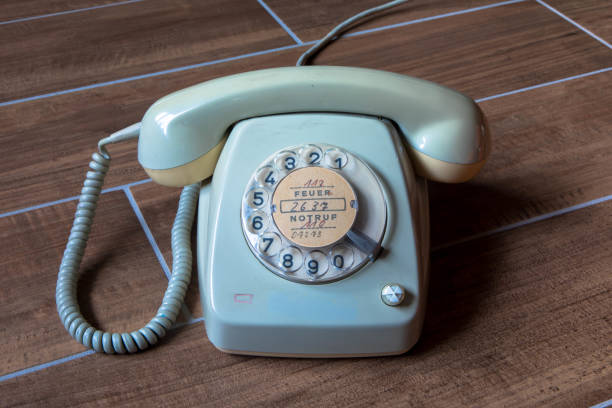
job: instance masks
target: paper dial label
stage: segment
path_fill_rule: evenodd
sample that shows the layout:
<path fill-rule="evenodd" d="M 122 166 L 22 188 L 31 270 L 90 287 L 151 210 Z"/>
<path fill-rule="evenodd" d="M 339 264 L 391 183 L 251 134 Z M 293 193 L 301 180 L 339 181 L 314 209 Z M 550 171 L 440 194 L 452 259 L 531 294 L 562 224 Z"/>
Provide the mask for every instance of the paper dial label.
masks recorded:
<path fill-rule="evenodd" d="M 274 192 L 272 200 L 273 208 L 272 217 L 279 231 L 290 241 L 300 246 L 309 248 L 326 246 L 334 243 L 343 238 L 353 225 L 357 214 L 357 201 L 355 193 L 347 180 L 336 172 L 326 168 L 313 166 L 301 168 L 292 172 L 280 181 Z"/>

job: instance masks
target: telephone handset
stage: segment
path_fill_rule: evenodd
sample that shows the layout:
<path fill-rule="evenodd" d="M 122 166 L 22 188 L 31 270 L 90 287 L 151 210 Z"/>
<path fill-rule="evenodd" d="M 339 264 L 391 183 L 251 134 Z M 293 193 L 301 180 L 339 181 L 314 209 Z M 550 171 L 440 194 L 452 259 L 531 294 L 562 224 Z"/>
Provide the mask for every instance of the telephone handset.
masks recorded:
<path fill-rule="evenodd" d="M 399 74 L 362 68 L 323 66 L 306 66 L 259 70 L 212 80 L 171 94 L 154 103 L 143 118 L 138 157 L 141 164 L 154 181 L 164 185 L 181 186 L 196 182 L 211 175 L 228 131 L 235 123 L 248 118 L 284 113 L 313 112 L 351 113 L 387 118 L 397 125 L 407 143 L 408 151 L 418 174 L 428 179 L 443 182 L 463 182 L 474 176 L 482 166 L 487 153 L 488 143 L 483 116 L 479 108 L 470 98 L 440 85 Z"/>
<path fill-rule="evenodd" d="M 91 348 L 111 353 L 135 352 L 155 343 L 175 322 L 192 272 L 189 233 L 198 196 L 197 253 L 199 280 L 207 334 L 213 345 L 226 352 L 260 355 L 321 357 L 386 355 L 403 353 L 416 343 L 422 327 L 428 281 L 429 227 L 426 179 L 445 182 L 461 182 L 472 178 L 484 164 L 489 148 L 489 138 L 482 112 L 470 98 L 437 84 L 397 74 L 360 68 L 318 66 L 266 69 L 208 81 L 164 97 L 151 106 L 140 123 L 102 141 L 79 204 L 82 216 L 76 218 L 58 279 L 57 302 L 62 321 L 73 337 Z M 91 327 L 80 314 L 75 299 L 76 273 L 84 247 L 97 196 L 110 158 L 104 145 L 139 135 L 138 156 L 141 164 L 154 181 L 164 185 L 185 186 L 173 230 L 173 274 L 163 303 L 154 319 L 145 328 L 129 333 L 105 333 Z M 213 175 L 211 182 L 200 186 L 200 181 Z"/>

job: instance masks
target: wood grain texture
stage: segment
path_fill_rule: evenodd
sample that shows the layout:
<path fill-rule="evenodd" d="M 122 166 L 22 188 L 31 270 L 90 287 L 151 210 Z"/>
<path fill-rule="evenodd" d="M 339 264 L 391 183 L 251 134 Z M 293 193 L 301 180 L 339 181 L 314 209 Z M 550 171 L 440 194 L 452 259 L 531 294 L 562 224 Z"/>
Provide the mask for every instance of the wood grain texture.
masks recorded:
<path fill-rule="evenodd" d="M 413 406 L 452 407 L 475 406 L 545 406 L 566 407 L 587 406 L 607 400 L 612 382 L 612 357 L 610 316 L 612 280 L 609 270 L 612 259 L 609 245 L 612 240 L 612 202 L 593 207 L 439 252 L 433 258 L 429 303 L 424 332 L 417 346 L 405 356 L 382 358 L 326 360 L 257 358 L 227 355 L 218 351 L 207 341 L 201 323 L 174 332 L 160 347 L 132 357 L 94 355 L 0 383 L 0 394 L 8 405 L 44 402 L 45 406 L 82 406 L 101 405 L 142 406 L 148 404 L 170 406 Z"/>
<path fill-rule="evenodd" d="M 133 357 L 92 355 L 0 381 L 0 405 L 87 406 L 91 405 L 244 406 L 589 406 L 612 398 L 612 295 L 612 200 L 575 212 L 436 251 L 432 256 L 430 293 L 423 337 L 409 354 L 385 359 L 305 360 L 239 357 L 220 353 L 208 342 L 201 322 L 172 331 L 157 348 Z M 432 242 L 439 245 L 611 194 L 611 73 L 603 73 L 481 103 L 492 125 L 494 151 L 482 174 L 472 182 L 456 186 L 431 184 Z M 175 1 L 147 0 L 136 4 L 0 26 L 0 101 L 292 44 L 293 40 L 256 1 Z M 323 52 L 315 62 L 380 68 L 436 81 L 480 98 L 612 66 L 612 51 L 533 0 L 342 39 Z M 89 156 L 102 136 L 139 120 L 150 104 L 165 94 L 212 78 L 260 68 L 293 65 L 305 46 L 0 108 L 0 214 L 78 194 Z M 76 203 L 72 201 L 0 219 L 0 354 L 0 376 L 80 353 L 84 349 L 71 339 L 59 322 L 54 305 L 55 278 Z M 106 329 L 125 330 L 144 324 L 156 311 L 167 281 L 123 191 L 103 195 L 85 261 L 81 300 L 85 314 Z M 319 37 L 344 18 L 374 4 L 373 0 L 349 2 L 287 2 L 265 1 L 305 41 Z M 130 188 L 167 262 L 171 264 L 169 234 L 180 191 L 147 183 Z M 365 29 L 488 4 L 492 1 L 418 0 L 356 28 Z M 605 1 L 546 1 L 607 40 L 608 9 Z M 147 178 L 137 164 L 135 142 L 110 146 L 113 160 L 106 188 Z M 10 1 L 0 4 L 0 19 L 102 4 L 105 0 Z M 202 316 L 196 280 L 187 295 L 187 307 L 197 316 Z"/>
<path fill-rule="evenodd" d="M 62 12 L 91 7 L 121 3 L 126 0 L 48 0 L 44 1 L 38 0 L 3 0 L 0 4 L 0 23 L 16 19 L 33 17 L 48 14 Z"/>
<path fill-rule="evenodd" d="M 323 37 L 338 24 L 348 18 L 364 10 L 380 5 L 381 1 L 373 0 L 356 0 L 348 2 L 340 0 L 320 1 L 312 0 L 296 2 L 287 0 L 267 0 L 266 2 L 303 42 L 318 40 Z M 448 13 L 458 12 L 495 3 L 495 0 L 470 0 L 466 1 L 452 0 L 416 0 L 386 11 L 367 21 L 354 27 L 353 31 L 364 30 L 436 16 Z"/>
<path fill-rule="evenodd" d="M 437 246 L 554 211 L 612 194 L 612 147 L 610 136 L 612 132 L 612 116 L 609 111 L 612 104 L 612 72 L 597 75 L 484 102 L 480 104 L 490 123 L 492 138 L 492 150 L 489 160 L 479 175 L 467 183 L 454 185 L 430 183 L 430 194 L 432 245 Z"/>
<path fill-rule="evenodd" d="M 5 374 L 87 350 L 68 335 L 57 315 L 55 300 L 55 286 L 59 265 L 76 207 L 76 202 L 66 203 L 0 219 L 0 270 L 0 340 L 0 376 Z M 96 326 L 113 331 L 130 331 L 140 328 L 155 315 L 167 285 L 167 280 L 124 193 L 120 191 L 103 195 L 82 266 L 83 275 L 79 284 L 79 300 L 83 314 Z M 4 400 L 0 405 L 6 406 Z"/>
<path fill-rule="evenodd" d="M 610 50 L 574 26 L 566 22 L 537 3 L 523 2 L 452 17 L 442 23 L 438 20 L 348 38 L 333 43 L 314 60 L 315 65 L 343 65 L 382 69 L 407 74 L 434 81 L 458 90 L 474 98 L 480 98 L 548 81 L 612 66 L 612 54 Z"/>
<path fill-rule="evenodd" d="M 608 0 L 546 0 L 546 3 L 555 8 L 562 13 L 609 43 L 612 43 L 612 6 Z"/>
<path fill-rule="evenodd" d="M 0 101 L 4 101 L 152 72 L 292 44 L 293 40 L 284 31 L 257 2 L 211 0 L 204 2 L 193 0 L 170 2 L 159 0 L 148 1 L 101 9 L 93 13 L 70 14 L 39 20 L 35 24 L 19 23 L 0 26 L 0 38 L 12 38 L 10 42 L 0 42 L 0 57 L 3 61 L 0 79 Z"/>
<path fill-rule="evenodd" d="M 89 158 L 96 148 L 98 140 L 117 130 L 140 120 L 149 106 L 162 96 L 191 85 L 221 76 L 250 70 L 291 64 L 298 58 L 299 50 L 293 50 L 285 53 L 271 54 L 159 77 L 151 78 L 24 103 L 7 106 L 0 108 L 0 120 L 4 125 L 0 130 L 0 151 L 4 160 L 0 160 L 0 213 L 75 195 L 80 189 Z M 148 178 L 137 162 L 136 141 L 111 146 L 112 164 L 105 181 L 105 188 Z"/>
<path fill-rule="evenodd" d="M 321 62 L 342 65 L 362 65 L 412 75 L 448 85 L 477 98 L 558 79 L 602 68 L 612 63 L 612 53 L 590 37 L 540 6 L 521 3 L 450 18 L 416 25 L 342 40 L 321 56 Z M 2 107 L 0 111 L 0 148 L 3 158 L 0 162 L 0 213 L 75 195 L 82 181 L 84 167 L 98 140 L 112 132 L 139 120 L 151 103 L 170 92 L 219 76 L 256 69 L 294 64 L 304 47 L 162 76 Z M 135 142 L 112 146 L 113 162 L 106 184 L 110 186 L 147 178 L 136 162 Z M 378 47 L 379 43 L 387 43 L 389 47 Z M 504 17 L 509 12 L 512 18 Z"/>

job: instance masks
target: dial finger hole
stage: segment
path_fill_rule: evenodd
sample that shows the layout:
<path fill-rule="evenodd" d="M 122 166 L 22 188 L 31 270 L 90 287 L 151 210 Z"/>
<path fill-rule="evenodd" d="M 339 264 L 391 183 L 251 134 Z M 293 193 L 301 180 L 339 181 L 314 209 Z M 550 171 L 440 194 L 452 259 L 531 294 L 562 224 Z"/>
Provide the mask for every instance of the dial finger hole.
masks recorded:
<path fill-rule="evenodd" d="M 348 159 L 347 154 L 337 148 L 333 148 L 326 151 L 325 156 L 325 165 L 331 168 L 337 169 L 341 169 L 347 165 Z"/>
<path fill-rule="evenodd" d="M 323 156 L 323 152 L 318 146 L 314 145 L 307 145 L 300 150 L 300 156 L 303 162 L 309 165 L 315 165 L 321 162 Z"/>
<path fill-rule="evenodd" d="M 278 154 L 275 159 L 275 165 L 277 169 L 284 171 L 292 171 L 297 167 L 298 163 L 298 157 L 294 152 L 290 151 L 285 151 Z"/>
<path fill-rule="evenodd" d="M 311 251 L 308 255 L 305 260 L 305 267 L 307 271 L 309 276 L 313 278 L 317 278 L 323 276 L 327 272 L 328 268 L 328 262 L 327 258 L 323 252 L 319 251 Z"/>
<path fill-rule="evenodd" d="M 259 252 L 266 256 L 273 256 L 279 253 L 282 247 L 281 239 L 278 234 L 271 232 L 267 232 L 262 234 L 258 241 L 258 248 Z"/>
<path fill-rule="evenodd" d="M 330 252 L 331 263 L 336 269 L 343 270 L 349 269 L 352 265 L 354 261 L 354 253 L 352 248 L 344 244 L 334 246 Z"/>
<path fill-rule="evenodd" d="M 269 194 L 265 189 L 261 188 L 256 188 L 249 191 L 247 200 L 250 207 L 255 208 L 261 208 L 265 206 L 268 202 L 269 198 Z"/>
<path fill-rule="evenodd" d="M 266 166 L 258 170 L 256 177 L 258 184 L 267 187 L 272 188 L 276 185 L 279 180 L 279 175 L 277 170 L 270 166 Z"/>
<path fill-rule="evenodd" d="M 282 249 L 279 255 L 279 267 L 286 272 L 293 272 L 301 268 L 303 261 L 303 256 L 301 251 L 297 247 L 292 246 Z"/>
<path fill-rule="evenodd" d="M 269 223 L 269 219 L 267 215 L 262 211 L 258 210 L 253 212 L 247 221 L 247 227 L 250 232 L 256 234 L 262 234 L 266 229 Z"/>

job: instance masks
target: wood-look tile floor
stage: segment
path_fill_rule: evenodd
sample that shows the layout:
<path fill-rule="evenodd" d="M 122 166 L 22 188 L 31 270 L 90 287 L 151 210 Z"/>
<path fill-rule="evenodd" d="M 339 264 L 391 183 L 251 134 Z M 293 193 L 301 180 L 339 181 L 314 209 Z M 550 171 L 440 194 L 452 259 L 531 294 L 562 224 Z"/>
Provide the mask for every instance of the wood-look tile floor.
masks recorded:
<path fill-rule="evenodd" d="M 476 99 L 489 119 L 494 144 L 490 159 L 480 175 L 468 183 L 456 185 L 430 184 L 432 251 L 431 283 L 425 327 L 419 343 L 406 355 L 386 358 L 320 360 L 260 358 L 227 355 L 216 350 L 206 338 L 195 274 L 180 323 L 156 348 L 134 356 L 104 356 L 87 351 L 66 333 L 56 314 L 54 294 L 57 271 L 89 157 L 100 138 L 141 118 L 148 105 L 167 93 L 219 76 L 269 67 L 293 65 L 300 53 L 337 23 L 380 0 L 333 1 L 152 0 L 6 0 L 0 8 L 0 406 L 34 405 L 47 406 L 303 406 L 546 406 L 579 407 L 612 404 L 612 9 L 609 0 L 494 1 L 416 0 L 362 24 L 315 59 L 316 64 L 361 66 L 408 74 L 448 85 Z M 85 257 L 79 295 L 84 313 L 102 328 L 119 331 L 141 326 L 155 311 L 162 296 L 171 259 L 169 233 L 180 191 L 151 184 L 137 163 L 135 142 L 111 147 L 114 158 Z"/>

